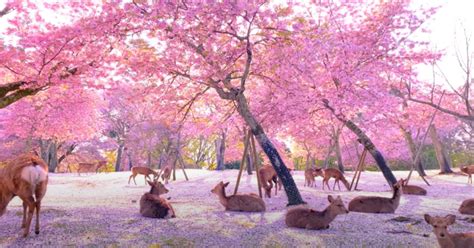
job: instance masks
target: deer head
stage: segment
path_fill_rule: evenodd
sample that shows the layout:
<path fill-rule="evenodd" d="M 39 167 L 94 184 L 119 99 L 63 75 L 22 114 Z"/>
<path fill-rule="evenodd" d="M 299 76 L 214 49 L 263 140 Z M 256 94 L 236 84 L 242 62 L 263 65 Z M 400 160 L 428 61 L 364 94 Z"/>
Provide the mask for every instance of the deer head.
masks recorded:
<path fill-rule="evenodd" d="M 428 215 L 430 214 L 425 214 L 424 217 L 425 221 L 429 224 L 433 226 L 433 231 L 438 239 L 442 240 L 445 239 L 450 239 L 449 232 L 448 234 L 447 227 L 452 224 L 455 223 L 455 215 L 450 214 L 445 216 L 446 217 L 432 216 Z"/>

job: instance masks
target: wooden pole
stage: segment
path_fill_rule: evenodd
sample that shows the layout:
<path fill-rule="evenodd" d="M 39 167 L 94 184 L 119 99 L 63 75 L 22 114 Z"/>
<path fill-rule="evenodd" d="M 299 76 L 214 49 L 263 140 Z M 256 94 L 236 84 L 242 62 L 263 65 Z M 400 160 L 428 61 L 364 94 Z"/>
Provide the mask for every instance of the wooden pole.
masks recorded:
<path fill-rule="evenodd" d="M 250 134 L 249 136 L 250 131 L 250 129 L 248 133 L 245 130 L 244 146 L 244 150 L 240 166 L 240 168 L 236 184 L 234 191 L 234 195 L 237 194 L 238 189 L 240 181 L 244 166 L 245 166 L 245 162 L 248 155 L 248 150 L 249 146 Z"/>
<path fill-rule="evenodd" d="M 184 161 L 180 153 L 178 153 L 179 155 L 179 161 L 181 165 L 182 170 L 185 177 L 186 181 L 189 181 L 187 174 L 185 170 L 185 166 Z"/>
<path fill-rule="evenodd" d="M 358 183 L 360 178 L 361 173 L 363 169 L 363 165 L 364 165 L 367 152 L 367 149 L 364 148 L 364 150 L 360 157 L 358 165 L 355 173 L 352 179 L 351 186 L 350 184 L 350 189 L 356 190 L 357 188 Z M 354 185 L 354 189 L 353 187 Z"/>
<path fill-rule="evenodd" d="M 249 133 L 251 136 L 251 143 L 252 147 L 251 151 L 253 156 L 255 169 L 256 173 L 258 189 L 259 194 L 260 198 L 262 198 L 262 194 L 261 185 L 259 174 L 259 163 L 256 150 L 255 141 L 253 134 L 249 132 Z"/>

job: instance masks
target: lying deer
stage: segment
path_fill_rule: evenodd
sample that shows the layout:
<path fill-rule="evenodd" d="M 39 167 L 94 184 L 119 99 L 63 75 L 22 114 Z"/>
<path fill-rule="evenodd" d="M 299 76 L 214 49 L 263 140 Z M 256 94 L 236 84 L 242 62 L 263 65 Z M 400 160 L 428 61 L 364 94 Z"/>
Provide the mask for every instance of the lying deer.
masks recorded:
<path fill-rule="evenodd" d="M 135 184 L 136 185 L 135 177 L 139 174 L 144 175 L 145 179 L 145 181 L 147 180 L 151 180 L 149 176 L 150 174 L 154 176 L 154 180 L 158 178 L 158 173 L 151 169 L 147 167 L 134 166 L 131 170 L 132 174 L 129 178 L 128 184 L 130 184 L 130 179 L 131 181 L 132 177 Z M 145 183 L 146 185 L 146 182 Z"/>
<path fill-rule="evenodd" d="M 273 186 L 273 182 L 275 185 L 275 195 L 277 195 L 278 187 L 281 189 L 282 186 L 280 181 L 278 179 L 277 174 L 274 168 L 270 165 L 266 165 L 259 169 L 258 174 L 260 180 L 261 186 L 265 191 L 266 196 L 271 199 L 271 190 Z"/>
<path fill-rule="evenodd" d="M 41 202 L 47 190 L 48 176 L 48 166 L 42 159 L 35 155 L 31 154 L 24 154 L 7 163 L 6 167 L 0 172 L 0 216 L 2 216 L 6 211 L 7 206 L 14 196 L 20 197 L 23 202 L 23 213 L 22 228 L 24 228 L 23 237 L 27 237 L 29 233 L 31 222 L 36 208 L 36 220 L 35 233 L 39 234 L 40 230 L 39 223 L 39 218 L 41 207 Z"/>
<path fill-rule="evenodd" d="M 334 199 L 332 195 L 328 195 L 328 200 L 330 204 L 325 210 L 321 212 L 311 209 L 303 207 L 299 207 L 288 210 L 285 220 L 287 227 L 293 227 L 309 229 L 317 230 L 324 229 L 328 229 L 331 222 L 335 219 L 337 215 L 341 214 L 345 214 L 349 213 L 349 212 L 344 205 L 340 196 Z"/>
<path fill-rule="evenodd" d="M 165 188 L 165 186 L 159 182 L 155 182 L 147 181 L 151 187 L 150 192 L 143 195 L 140 200 L 140 214 L 145 217 L 152 218 L 165 218 L 163 219 L 172 218 L 176 218 L 175 212 L 173 208 L 169 202 L 165 199 L 161 198 L 160 195 L 165 194 L 169 192 L 169 190 Z"/>
<path fill-rule="evenodd" d="M 459 208 L 459 212 L 462 214 L 474 215 L 474 198 L 470 199 L 464 200 Z"/>
<path fill-rule="evenodd" d="M 349 211 L 357 212 L 370 213 L 394 213 L 397 208 L 398 208 L 402 192 L 403 185 L 400 179 L 393 187 L 393 194 L 392 198 L 379 197 L 373 196 L 359 196 L 351 200 L 349 204 Z"/>
<path fill-rule="evenodd" d="M 170 179 L 172 170 L 170 166 L 165 166 L 167 167 L 162 168 L 159 174 L 158 175 L 162 174 L 161 175 L 162 180 L 166 183 L 164 184 L 168 184 L 169 180 Z"/>
<path fill-rule="evenodd" d="M 411 185 L 407 185 L 407 180 L 401 179 L 402 185 L 403 183 L 403 189 L 402 187 L 403 194 L 412 195 L 426 195 L 427 193 L 427 191 L 423 188 L 419 186 Z"/>
<path fill-rule="evenodd" d="M 344 185 L 348 191 L 350 190 L 350 186 L 348 182 L 345 178 L 341 171 L 337 170 L 339 169 L 331 168 L 327 168 L 329 169 L 324 169 L 323 187 L 323 191 L 324 189 L 325 183 L 327 186 L 329 190 L 330 188 L 328 181 L 331 179 L 329 178 L 334 178 L 335 180 L 333 187 L 333 190 L 335 190 L 336 182 L 340 191 L 340 186 L 339 181 L 342 181 Z"/>
<path fill-rule="evenodd" d="M 311 168 L 305 170 L 305 182 L 304 186 L 310 186 L 308 187 L 316 186 L 315 181 L 315 177 L 320 176 L 324 178 L 324 173 L 322 169 L 318 168 Z"/>
<path fill-rule="evenodd" d="M 266 208 L 265 203 L 258 195 L 254 194 L 241 194 L 226 196 L 225 187 L 228 187 L 229 182 L 225 183 L 221 182 L 216 185 L 211 191 L 213 193 L 217 195 L 221 204 L 224 206 L 226 211 L 230 211 L 253 212 L 264 212 Z"/>
<path fill-rule="evenodd" d="M 427 223 L 433 226 L 433 231 L 437 238 L 439 245 L 443 248 L 461 248 L 474 247 L 474 232 L 466 233 L 456 233 L 452 234 L 448 232 L 447 227 L 455 223 L 456 216 L 451 214 L 444 217 L 435 216 L 431 216 L 425 213 L 424 218 Z"/>
<path fill-rule="evenodd" d="M 474 183 L 472 181 L 472 174 L 474 174 L 474 165 L 468 165 L 470 166 L 465 166 L 461 167 L 460 171 L 468 175 L 468 185 L 470 182 L 470 184 Z"/>

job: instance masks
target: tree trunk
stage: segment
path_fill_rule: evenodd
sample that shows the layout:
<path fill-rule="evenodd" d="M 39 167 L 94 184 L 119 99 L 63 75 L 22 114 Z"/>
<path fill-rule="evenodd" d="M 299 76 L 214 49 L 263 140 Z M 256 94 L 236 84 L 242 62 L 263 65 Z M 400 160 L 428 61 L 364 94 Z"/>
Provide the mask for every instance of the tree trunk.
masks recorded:
<path fill-rule="evenodd" d="M 55 142 L 51 142 L 49 149 L 48 155 L 49 157 L 48 170 L 50 173 L 54 173 L 58 165 L 57 148 L 57 143 Z"/>
<path fill-rule="evenodd" d="M 311 167 L 310 165 L 311 161 L 311 153 L 309 152 L 307 152 L 306 161 L 306 169 L 312 168 Z"/>
<path fill-rule="evenodd" d="M 323 168 L 326 169 L 328 168 L 329 162 L 330 157 L 334 149 L 334 145 L 331 141 L 330 144 L 329 149 L 327 153 L 323 164 Z"/>
<path fill-rule="evenodd" d="M 288 205 L 294 205 L 305 204 L 293 179 L 287 167 L 286 167 L 277 150 L 267 136 L 264 131 L 262 127 L 254 117 L 250 110 L 246 99 L 243 93 L 239 93 L 236 97 L 237 109 L 239 113 L 245 121 L 250 128 L 252 132 L 262 149 L 265 153 L 270 161 L 278 176 L 282 183 L 288 198 Z"/>
<path fill-rule="evenodd" d="M 338 169 L 343 173 L 344 173 L 344 165 L 343 165 L 341 152 L 339 139 L 340 137 L 340 132 L 336 132 L 338 133 L 335 133 L 334 138 L 335 143 L 334 144 L 335 152 L 337 160 Z"/>
<path fill-rule="evenodd" d="M 365 147 L 375 160 L 377 165 L 382 172 L 384 177 L 392 188 L 397 181 L 391 170 L 387 165 L 385 160 L 382 154 L 378 151 L 373 143 L 370 139 L 356 124 L 349 120 L 341 113 L 336 114 L 334 109 L 329 104 L 329 100 L 323 99 L 324 106 L 331 111 L 338 120 L 339 120 L 350 130 L 359 138 L 359 142 Z"/>
<path fill-rule="evenodd" d="M 152 160 L 151 156 L 151 152 L 148 151 L 147 154 L 147 167 L 149 168 L 153 167 L 152 166 L 151 160 Z"/>
<path fill-rule="evenodd" d="M 254 162 L 252 156 L 251 157 L 251 152 L 249 151 L 247 156 L 247 160 L 246 165 L 247 163 L 247 169 L 246 167 L 248 175 L 252 175 L 252 171 L 254 166 Z"/>
<path fill-rule="evenodd" d="M 121 163 L 122 157 L 124 146 L 123 142 L 122 144 L 120 144 L 118 149 L 116 158 L 115 169 L 116 172 L 121 171 Z"/>
<path fill-rule="evenodd" d="M 440 168 L 440 174 L 445 174 L 454 173 L 451 169 L 451 161 L 448 155 L 444 146 L 440 140 L 439 139 L 435 125 L 433 124 L 430 128 L 429 132 L 432 140 L 436 155 L 437 160 Z"/>
<path fill-rule="evenodd" d="M 225 151 L 226 133 L 224 132 L 222 132 L 220 137 L 215 141 L 216 156 L 217 164 L 217 170 L 224 170 L 225 168 L 224 163 L 225 165 Z"/>
<path fill-rule="evenodd" d="M 411 131 L 407 130 L 402 127 L 400 127 L 401 130 L 404 136 L 406 141 L 410 152 L 412 163 L 416 162 L 414 161 L 416 156 L 417 150 L 415 142 L 414 143 L 413 137 Z M 415 168 L 420 176 L 426 176 L 426 174 L 423 167 L 422 160 L 421 158 L 420 158 L 415 166 Z M 422 147 L 417 148 L 420 149 L 422 149 Z M 421 157 L 421 152 L 420 155 Z"/>

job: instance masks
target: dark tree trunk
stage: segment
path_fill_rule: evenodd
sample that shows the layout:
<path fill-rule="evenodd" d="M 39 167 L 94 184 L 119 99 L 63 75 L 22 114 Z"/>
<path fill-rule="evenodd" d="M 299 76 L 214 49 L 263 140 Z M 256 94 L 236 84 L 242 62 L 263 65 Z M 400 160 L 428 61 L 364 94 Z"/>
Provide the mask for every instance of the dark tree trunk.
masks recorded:
<path fill-rule="evenodd" d="M 76 148 L 77 145 L 75 144 L 73 144 L 69 146 L 64 154 L 60 157 L 59 157 L 58 161 L 58 165 L 61 164 L 61 163 L 65 158 L 73 153 L 75 148 Z"/>
<path fill-rule="evenodd" d="M 413 137 L 411 131 L 404 129 L 406 128 L 400 127 L 409 148 L 410 153 L 411 157 L 412 163 L 416 162 L 414 161 L 417 153 L 417 150 L 416 145 L 413 139 Z M 415 168 L 420 176 L 426 176 L 426 174 L 423 167 L 422 159 L 420 157 L 415 165 Z M 417 148 L 420 149 L 422 149 L 422 147 Z M 419 156 L 423 156 L 421 154 L 421 152 Z"/>
<path fill-rule="evenodd" d="M 249 150 L 247 157 L 247 163 L 246 161 L 247 166 L 246 167 L 248 175 L 252 175 L 252 171 L 254 166 L 254 162 L 252 156 L 251 157 L 251 153 Z"/>
<path fill-rule="evenodd" d="M 323 168 L 326 169 L 328 168 L 329 164 L 329 160 L 332 153 L 334 149 L 334 145 L 331 141 L 330 144 L 330 145 L 328 149 L 329 149 L 327 153 L 323 164 Z"/>
<path fill-rule="evenodd" d="M 58 165 L 57 149 L 57 145 L 56 142 L 51 142 L 49 149 L 48 155 L 49 157 L 48 170 L 50 173 L 54 173 Z"/>
<path fill-rule="evenodd" d="M 440 172 L 441 174 L 445 174 L 454 173 L 451 169 L 451 161 L 443 144 L 439 139 L 435 125 L 433 124 L 430 128 L 429 132 L 433 143 L 436 155 L 437 160 L 440 168 Z"/>
<path fill-rule="evenodd" d="M 118 148 L 116 159 L 115 167 L 115 171 L 117 172 L 121 171 L 121 163 L 122 157 L 124 146 L 124 144 L 120 144 Z"/>
<path fill-rule="evenodd" d="M 216 169 L 219 170 L 224 170 L 225 168 L 224 163 L 225 165 L 225 151 L 226 133 L 222 131 L 221 136 L 215 142 L 216 155 L 217 165 Z"/>
<path fill-rule="evenodd" d="M 393 186 L 397 181 L 391 170 L 387 165 L 385 160 L 381 153 L 377 150 L 375 146 L 368 136 L 354 123 L 346 118 L 342 113 L 336 114 L 335 110 L 329 104 L 328 100 L 324 99 L 323 102 L 325 107 L 331 111 L 338 120 L 339 120 L 350 130 L 359 138 L 359 142 L 363 145 L 372 156 L 376 162 L 377 165 L 382 172 L 389 185 L 393 188 Z"/>
<path fill-rule="evenodd" d="M 340 131 L 334 133 L 334 144 L 335 152 L 337 160 L 338 169 L 343 173 L 344 173 L 344 167 L 342 159 L 340 144 L 339 140 L 340 136 Z"/>
<path fill-rule="evenodd" d="M 287 167 L 286 167 L 277 150 L 267 136 L 264 131 L 262 127 L 254 117 L 250 110 L 246 99 L 243 93 L 239 93 L 236 97 L 237 109 L 239 113 L 243 118 L 247 124 L 250 128 L 257 141 L 264 152 L 266 154 L 282 183 L 288 198 L 288 205 L 294 205 L 305 204 L 293 179 Z"/>
<path fill-rule="evenodd" d="M 148 151 L 147 154 L 147 166 L 148 168 L 152 168 L 152 163 L 151 159 L 152 160 L 151 156 L 151 152 Z"/>

